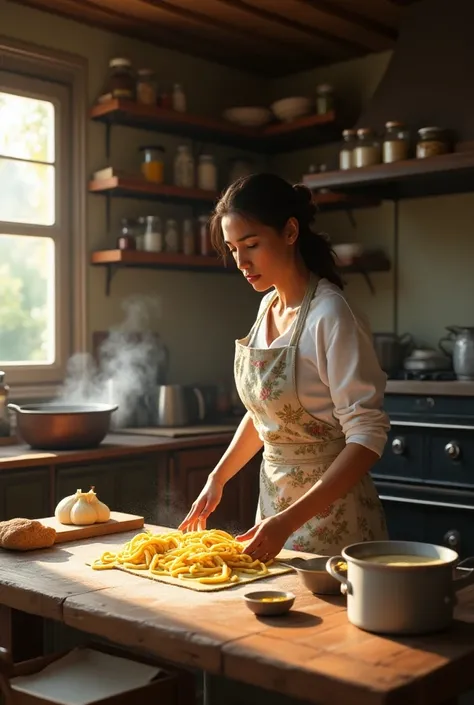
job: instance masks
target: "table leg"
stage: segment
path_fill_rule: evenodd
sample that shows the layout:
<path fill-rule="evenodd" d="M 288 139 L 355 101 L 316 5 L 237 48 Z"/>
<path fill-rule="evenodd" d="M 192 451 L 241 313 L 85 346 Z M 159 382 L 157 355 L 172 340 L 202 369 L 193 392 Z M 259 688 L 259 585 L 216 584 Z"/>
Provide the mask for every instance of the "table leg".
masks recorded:
<path fill-rule="evenodd" d="M 13 662 L 17 662 L 37 657 L 43 655 L 43 619 L 39 616 L 27 613 L 10 608 L 0 604 L 0 646 L 7 648 L 11 655 Z"/>

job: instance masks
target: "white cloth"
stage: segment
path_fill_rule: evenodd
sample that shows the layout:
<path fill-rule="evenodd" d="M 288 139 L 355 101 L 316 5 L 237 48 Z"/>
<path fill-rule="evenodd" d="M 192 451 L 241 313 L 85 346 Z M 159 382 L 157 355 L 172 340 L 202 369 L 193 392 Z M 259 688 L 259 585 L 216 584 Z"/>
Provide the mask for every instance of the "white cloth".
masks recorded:
<path fill-rule="evenodd" d="M 369 324 L 361 314 L 355 312 L 340 289 L 325 279 L 321 279 L 310 307 L 297 350 L 296 380 L 297 392 L 302 406 L 312 415 L 342 429 L 347 443 L 354 442 L 364 446 L 381 456 L 387 439 L 387 433 L 390 427 L 388 416 L 383 410 L 383 399 L 387 376 L 380 367 L 373 345 Z M 267 313 L 250 342 L 251 347 L 267 348 Z M 278 348 L 289 344 L 296 317 L 291 326 L 270 344 L 270 348 Z M 273 290 L 264 296 L 260 305 L 259 314 L 272 294 Z"/>

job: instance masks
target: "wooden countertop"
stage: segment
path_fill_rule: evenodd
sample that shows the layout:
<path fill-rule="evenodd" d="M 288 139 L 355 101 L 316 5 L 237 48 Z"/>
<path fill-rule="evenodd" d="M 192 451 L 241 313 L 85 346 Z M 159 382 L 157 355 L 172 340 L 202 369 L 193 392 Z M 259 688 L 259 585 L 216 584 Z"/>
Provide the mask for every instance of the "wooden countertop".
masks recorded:
<path fill-rule="evenodd" d="M 388 380 L 386 386 L 386 394 L 402 394 L 425 395 L 464 396 L 474 396 L 474 381 L 428 381 L 406 380 Z"/>
<path fill-rule="evenodd" d="M 95 461 L 110 458 L 165 451 L 181 450 L 192 448 L 220 445 L 227 445 L 230 441 L 233 434 L 228 432 L 200 435 L 177 438 L 160 437 L 156 436 L 109 434 L 98 448 L 66 451 L 37 451 L 24 444 L 0 445 L 0 471 L 14 468 L 64 464 L 89 461 Z"/>
<path fill-rule="evenodd" d="M 59 545 L 47 550 L 29 553 L 0 552 L 0 601 L 5 606 L 58 620 L 85 632 L 101 636 L 115 643 L 138 648 L 176 663 L 199 668 L 320 705 L 342 702 L 346 705 L 402 705 L 443 702 L 474 686 L 474 590 L 467 589 L 460 593 L 453 629 L 439 635 L 398 639 L 370 634 L 348 624 L 344 597 L 317 598 L 303 588 L 295 574 L 273 577 L 258 584 L 292 590 L 297 597 L 293 610 L 284 617 L 257 619 L 245 606 L 242 595 L 250 589 L 248 585 L 214 593 L 200 593 L 116 571 L 93 571 L 84 562 L 130 539 L 134 532 Z M 159 527 L 148 527 L 155 531 L 164 530 Z"/>

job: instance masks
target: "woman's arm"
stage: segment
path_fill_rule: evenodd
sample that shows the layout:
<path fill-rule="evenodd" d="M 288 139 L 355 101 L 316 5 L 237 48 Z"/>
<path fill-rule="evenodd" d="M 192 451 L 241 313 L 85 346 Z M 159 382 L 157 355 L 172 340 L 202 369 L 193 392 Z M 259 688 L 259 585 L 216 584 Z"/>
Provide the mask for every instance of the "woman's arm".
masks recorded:
<path fill-rule="evenodd" d="M 211 472 L 210 477 L 221 484 L 224 485 L 244 467 L 262 447 L 263 443 L 256 430 L 251 416 L 248 411 L 241 421 L 236 431 L 232 440 L 215 469 Z"/>
<path fill-rule="evenodd" d="M 254 426 L 252 418 L 247 412 L 240 423 L 229 446 L 214 470 L 209 475 L 206 483 L 184 520 L 180 523 L 179 530 L 198 530 L 205 529 L 207 519 L 220 503 L 222 497 L 224 485 L 244 467 L 263 445 Z"/>

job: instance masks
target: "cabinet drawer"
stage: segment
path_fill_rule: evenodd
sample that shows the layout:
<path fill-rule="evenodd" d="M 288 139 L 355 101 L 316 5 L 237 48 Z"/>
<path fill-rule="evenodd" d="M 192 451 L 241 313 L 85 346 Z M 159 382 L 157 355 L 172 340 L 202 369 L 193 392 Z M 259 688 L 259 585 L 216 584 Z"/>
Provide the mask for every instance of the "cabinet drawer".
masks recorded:
<path fill-rule="evenodd" d="M 428 436 L 430 464 L 430 480 L 448 485 L 453 485 L 470 487 L 474 486 L 474 439 L 472 431 L 440 428 L 435 430 L 430 428 Z"/>
<path fill-rule="evenodd" d="M 388 435 L 388 439 L 382 456 L 373 468 L 372 473 L 373 477 L 390 478 L 400 478 L 414 480 L 424 479 L 426 454 L 425 449 L 425 439 L 423 430 L 407 426 L 393 426 Z"/>
<path fill-rule="evenodd" d="M 32 519 L 45 517 L 51 515 L 52 507 L 50 489 L 50 468 L 38 468 L 33 470 L 18 470 L 2 473 L 0 479 L 0 520 L 6 520 L 19 517 Z"/>

